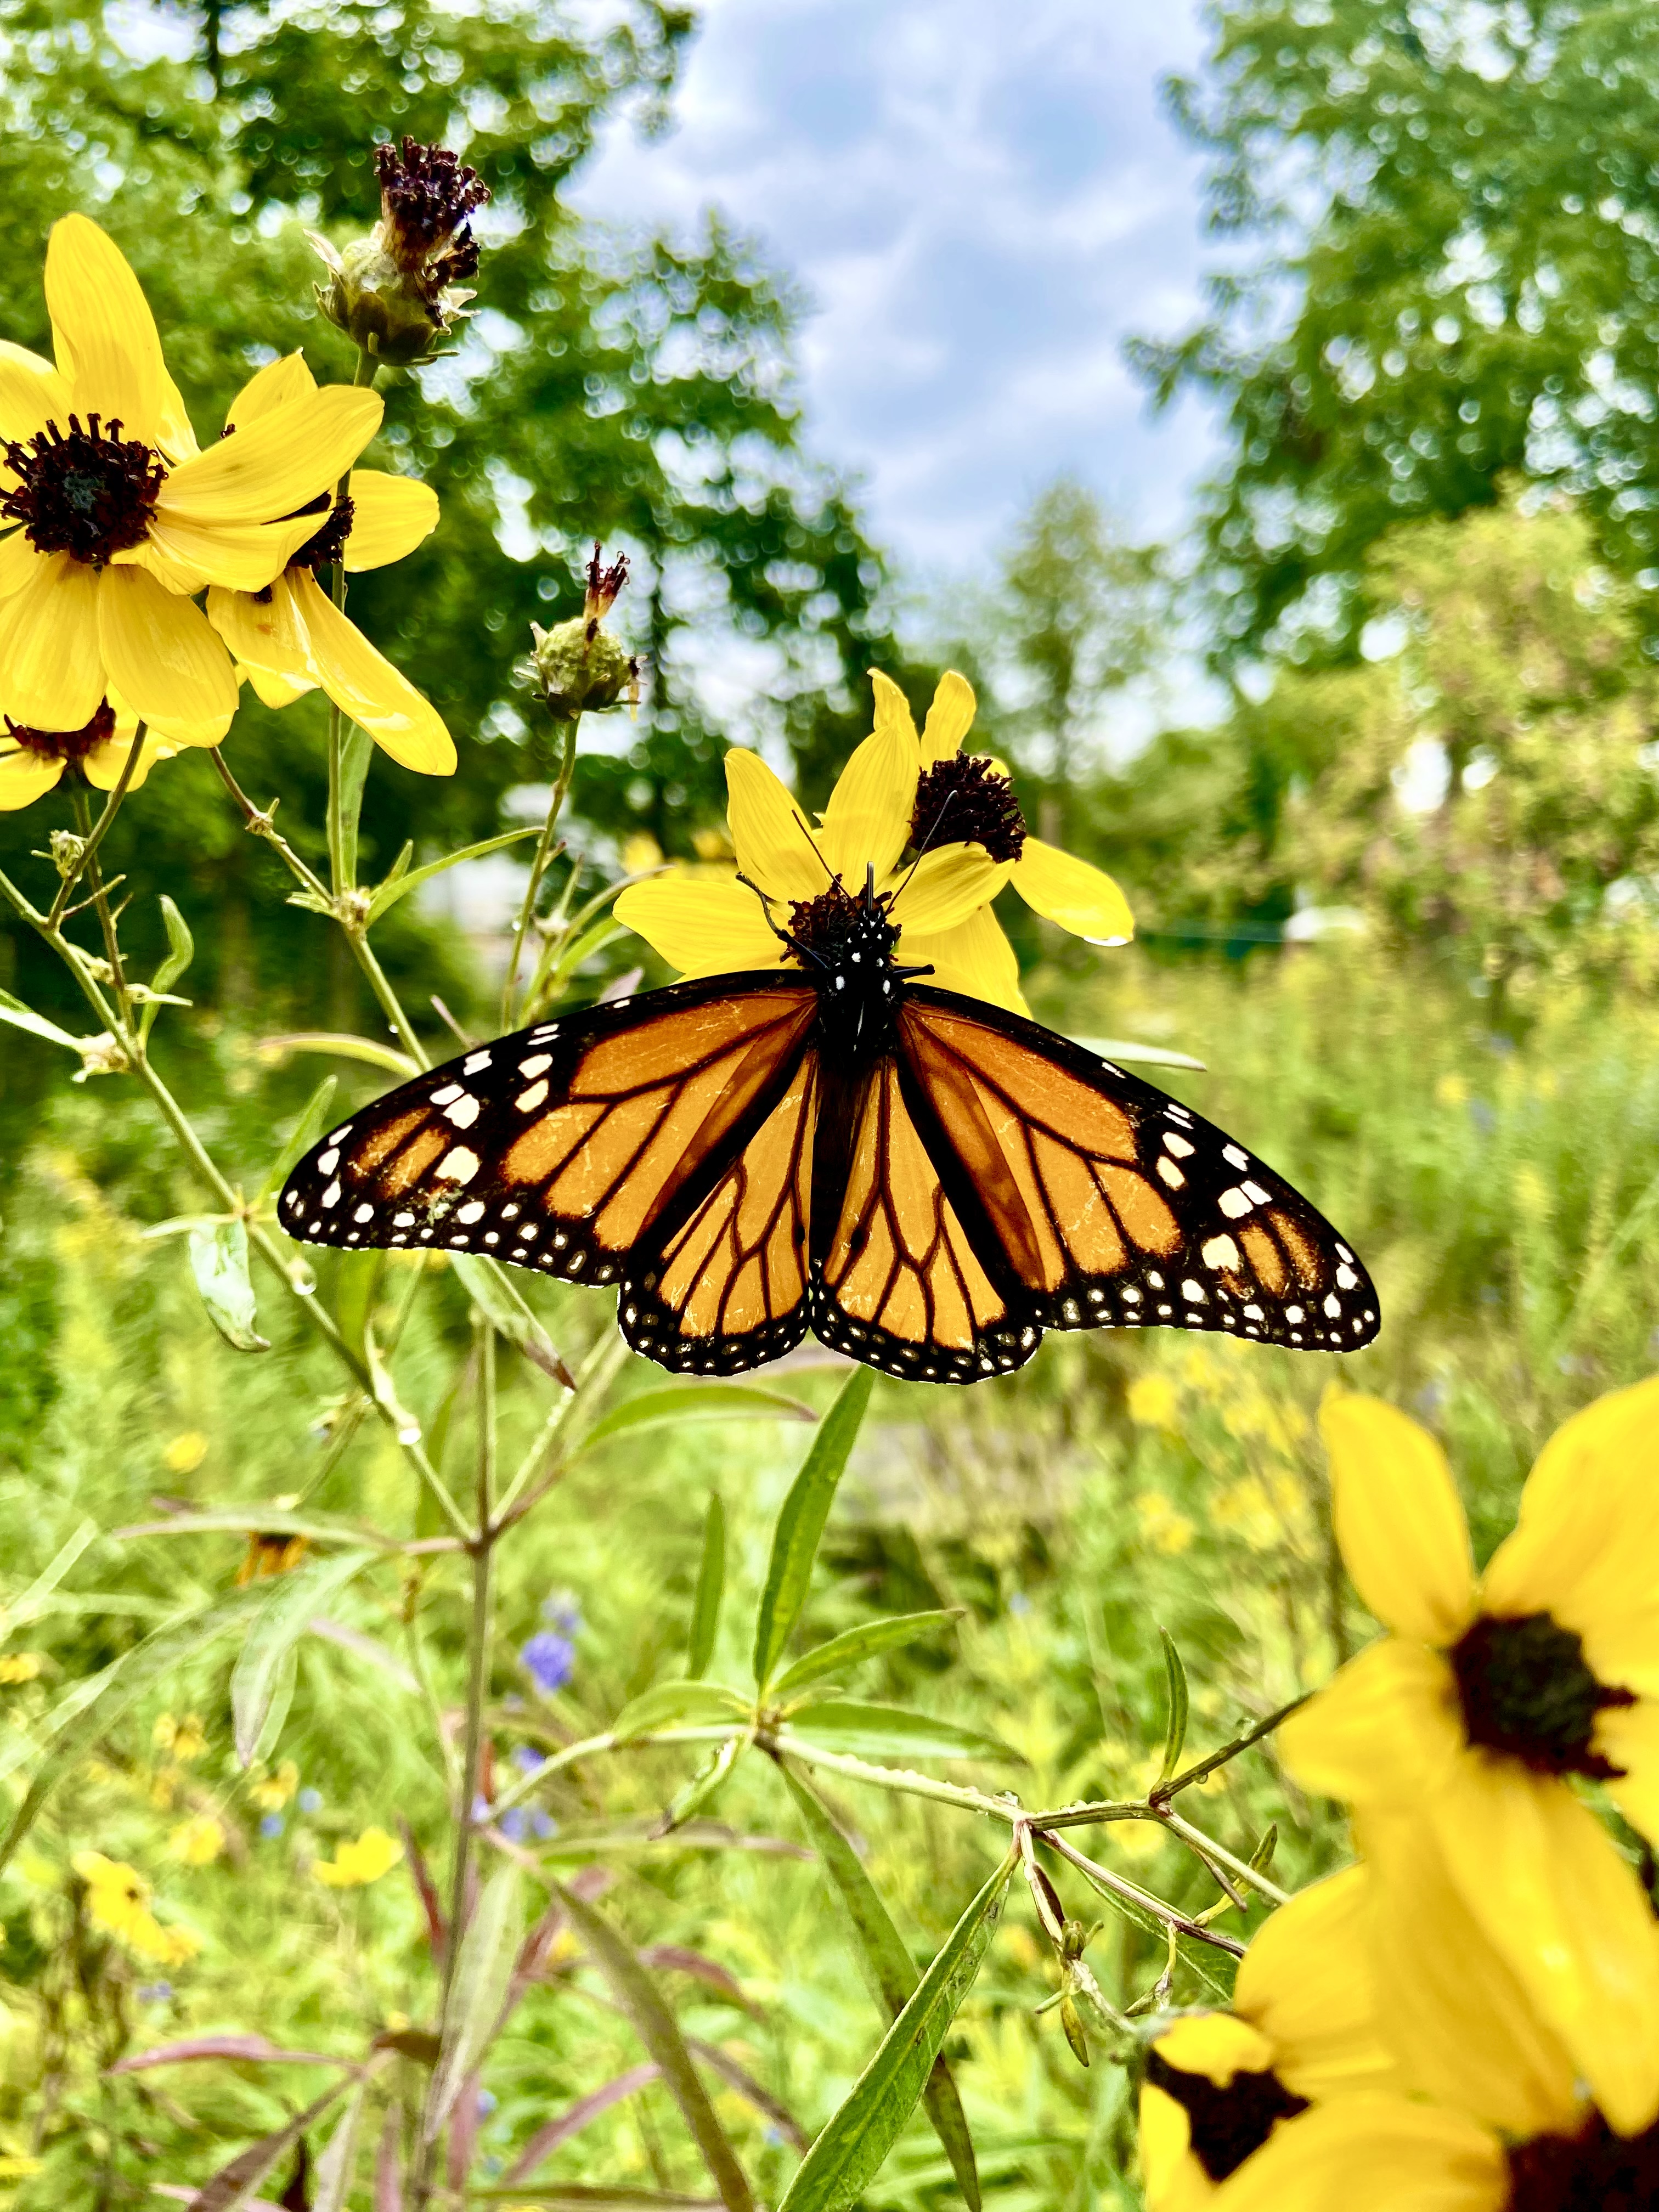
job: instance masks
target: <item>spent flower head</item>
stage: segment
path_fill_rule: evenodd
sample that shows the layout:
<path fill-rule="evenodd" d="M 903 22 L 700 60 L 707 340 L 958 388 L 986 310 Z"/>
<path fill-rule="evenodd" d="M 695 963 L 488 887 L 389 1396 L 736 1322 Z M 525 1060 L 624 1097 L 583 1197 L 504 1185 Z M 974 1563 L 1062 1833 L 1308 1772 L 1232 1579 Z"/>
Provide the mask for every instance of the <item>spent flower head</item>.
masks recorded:
<path fill-rule="evenodd" d="M 430 359 L 435 342 L 453 331 L 474 293 L 457 282 L 477 273 L 479 250 L 467 218 L 492 197 L 487 185 L 448 149 L 405 137 L 399 147 L 384 143 L 375 149 L 375 167 L 381 188 L 381 217 L 372 234 L 338 250 L 318 234 L 310 234 L 312 244 L 330 270 L 329 283 L 315 289 L 323 313 L 370 356 L 404 368 Z"/>
<path fill-rule="evenodd" d="M 615 707 L 626 694 L 631 704 L 637 701 L 640 664 L 602 627 L 629 579 L 628 556 L 620 553 L 607 565 L 597 539 L 586 568 L 583 614 L 544 630 L 532 621 L 533 653 L 517 668 L 521 681 L 538 693 L 554 720 L 569 721 L 582 713 Z"/>

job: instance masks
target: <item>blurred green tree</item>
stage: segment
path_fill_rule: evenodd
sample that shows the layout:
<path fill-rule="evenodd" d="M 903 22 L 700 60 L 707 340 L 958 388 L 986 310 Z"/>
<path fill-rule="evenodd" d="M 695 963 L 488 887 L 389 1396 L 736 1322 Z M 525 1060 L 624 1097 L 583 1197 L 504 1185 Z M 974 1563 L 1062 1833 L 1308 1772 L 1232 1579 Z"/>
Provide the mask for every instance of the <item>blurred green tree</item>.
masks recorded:
<path fill-rule="evenodd" d="M 1205 526 L 1219 657 L 1279 647 L 1336 657 L 1352 651 L 1363 614 L 1359 579 L 1367 550 L 1399 521 L 1492 504 L 1502 473 L 1520 469 L 1578 495 L 1603 559 L 1650 594 L 1659 587 L 1659 15 L 1642 0 L 1515 0 L 1508 6 L 1379 0 L 1221 0 L 1208 11 L 1213 44 L 1204 76 L 1169 86 L 1176 119 L 1208 154 L 1210 227 L 1252 250 L 1214 282 L 1212 313 L 1178 342 L 1139 341 L 1133 356 L 1160 402 L 1195 389 L 1224 409 L 1231 453 L 1209 495 Z M 1659 612 L 1650 597 L 1639 619 L 1650 641 L 1659 634 Z"/>

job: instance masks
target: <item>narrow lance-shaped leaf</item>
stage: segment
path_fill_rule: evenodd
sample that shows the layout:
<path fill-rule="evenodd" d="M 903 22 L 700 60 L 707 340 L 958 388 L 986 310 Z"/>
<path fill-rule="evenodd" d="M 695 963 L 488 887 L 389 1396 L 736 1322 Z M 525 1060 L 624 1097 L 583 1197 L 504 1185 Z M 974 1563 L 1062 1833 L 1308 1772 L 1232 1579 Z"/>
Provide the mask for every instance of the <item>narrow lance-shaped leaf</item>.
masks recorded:
<path fill-rule="evenodd" d="M 1186 1671 L 1176 1644 L 1166 1631 L 1159 1627 L 1166 1668 L 1168 1713 L 1164 1753 L 1155 1787 L 1162 1785 L 1176 1772 L 1186 1735 L 1189 1703 Z"/>
<path fill-rule="evenodd" d="M 754 1385 L 710 1382 L 690 1386 L 673 1385 L 642 1389 L 605 1413 L 586 1434 L 580 1449 L 588 1452 L 618 1436 L 653 1426 L 682 1426 L 689 1421 L 767 1419 L 811 1421 L 816 1418 L 810 1406 L 784 1394 Z"/>
<path fill-rule="evenodd" d="M 780 1513 L 756 1624 L 754 1671 L 757 1686 L 766 1689 L 806 1601 L 814 1562 L 829 1510 L 867 1407 L 873 1381 L 873 1370 L 860 1365 L 849 1377 L 822 1423 Z"/>
<path fill-rule="evenodd" d="M 890 2018 L 896 2019 L 914 1992 L 919 1978 L 914 1961 L 870 1876 L 830 1811 L 809 1784 L 786 1764 L 781 1771 L 839 1907 L 854 1954 L 876 1999 Z M 924 2107 L 951 2165 L 963 2195 L 973 2212 L 980 2212 L 981 2199 L 973 2143 L 959 2094 L 944 2057 L 935 2059 L 923 2094 Z"/>
<path fill-rule="evenodd" d="M 345 2212 L 355 2170 L 357 2136 L 368 2086 L 366 2081 L 358 2081 L 331 2138 L 318 2160 L 314 2170 L 311 2212 Z"/>
<path fill-rule="evenodd" d="M 0 989 L 0 1023 L 63 1047 L 79 1054 L 86 1040 L 77 1037 L 36 1012 L 12 994 Z"/>
<path fill-rule="evenodd" d="M 690 1780 L 677 1793 L 653 1832 L 653 1839 L 665 1838 L 706 1809 L 717 1796 L 749 1740 L 746 1735 L 736 1735 L 723 1743 Z"/>
<path fill-rule="evenodd" d="M 238 1757 L 245 1767 L 252 1762 L 265 1728 L 282 1668 L 313 1615 L 361 1571 L 374 1555 L 364 1549 L 337 1553 L 274 1578 L 263 1586 L 264 1603 L 253 1620 L 231 1678 L 231 1697 L 234 1738 Z"/>
<path fill-rule="evenodd" d="M 706 1674 L 714 1653 L 725 1583 L 726 1528 L 723 1504 L 719 1493 L 713 1493 L 708 1503 L 689 1640 L 687 1676 L 694 1680 Z"/>
<path fill-rule="evenodd" d="M 325 1076 L 312 1093 L 297 1121 L 277 1155 L 259 1191 L 259 1200 L 265 1200 L 279 1187 L 296 1164 L 328 1125 L 338 1079 L 331 1074 Z"/>
<path fill-rule="evenodd" d="M 679 2028 L 651 1976 L 611 1923 L 570 1887 L 556 1887 L 575 1931 L 629 2017 L 648 2056 L 656 2063 L 692 2134 L 727 2212 L 756 2212 L 751 2191 L 696 2072 Z"/>
<path fill-rule="evenodd" d="M 230 1220 L 201 1224 L 191 1229 L 188 1243 L 190 1261 L 197 1285 L 210 1319 L 224 1340 L 240 1351 L 256 1352 L 270 1349 L 270 1342 L 257 1333 L 255 1299 L 249 1271 L 246 1226 L 240 1217 Z"/>
<path fill-rule="evenodd" d="M 472 1920 L 461 1940 L 449 2014 L 426 2118 L 425 2131 L 428 2142 L 439 2135 L 465 2083 L 482 2060 L 506 2000 L 524 1928 L 520 1878 L 516 1865 L 507 1861 L 496 1869 L 484 1887 Z"/>
<path fill-rule="evenodd" d="M 368 733 L 357 724 L 347 723 L 341 751 L 338 795 L 342 881 L 347 888 L 356 885 L 360 815 L 366 780 L 373 753 L 373 744 Z"/>
<path fill-rule="evenodd" d="M 663 1728 L 684 1725 L 705 1726 L 744 1717 L 749 1709 L 735 1692 L 720 1686 L 681 1679 L 658 1684 L 629 1702 L 612 1723 L 611 1733 L 620 1742 Z"/>
<path fill-rule="evenodd" d="M 844 1632 L 807 1653 L 788 1668 L 773 1686 L 775 1693 L 780 1699 L 821 1678 L 848 1670 L 866 1660 L 905 1646 L 960 1614 L 959 1609 L 927 1611 L 867 1622 Z"/>
<path fill-rule="evenodd" d="M 516 1346 L 532 1362 L 569 1389 L 574 1389 L 574 1381 L 542 1323 L 515 1285 L 505 1276 L 497 1263 L 482 1255 L 449 1254 L 451 1267 L 474 1304 L 497 1333 Z"/>
<path fill-rule="evenodd" d="M 169 950 L 155 971 L 149 988 L 156 999 L 143 1006 L 140 1020 L 140 1036 L 147 1040 L 159 1009 L 159 1000 L 186 970 L 194 957 L 193 936 L 175 902 L 164 893 L 159 900 Z"/>
<path fill-rule="evenodd" d="M 827 1702 L 796 1711 L 788 1723 L 788 1735 L 823 1748 L 864 1757 L 929 1757 L 971 1758 L 1024 1764 L 1019 1754 L 997 1740 L 905 1709 L 847 1701 Z"/>
<path fill-rule="evenodd" d="M 856 2201 L 881 2167 L 921 2098 L 951 2023 L 975 1978 L 994 1928 L 1018 1853 L 1012 1850 L 970 1903 L 869 2063 L 798 2169 L 779 2212 L 838 2212 Z"/>
<path fill-rule="evenodd" d="M 540 824 L 532 823 L 500 834 L 447 854 L 415 870 L 408 868 L 413 848 L 406 845 L 392 870 L 373 895 L 367 918 L 370 926 L 405 895 L 458 864 L 483 857 L 523 840 L 540 835 Z"/>
<path fill-rule="evenodd" d="M 250 2203 L 259 2184 L 274 2165 L 349 2087 L 349 2078 L 331 2088 L 292 2118 L 236 2155 L 211 2177 L 191 2201 L 191 2212 L 240 2212 Z"/>
<path fill-rule="evenodd" d="M 260 1039 L 258 1049 L 263 1060 L 277 1063 L 293 1051 L 313 1053 L 356 1060 L 407 1078 L 419 1072 L 412 1057 L 392 1046 L 349 1032 L 305 1031 L 277 1034 Z"/>

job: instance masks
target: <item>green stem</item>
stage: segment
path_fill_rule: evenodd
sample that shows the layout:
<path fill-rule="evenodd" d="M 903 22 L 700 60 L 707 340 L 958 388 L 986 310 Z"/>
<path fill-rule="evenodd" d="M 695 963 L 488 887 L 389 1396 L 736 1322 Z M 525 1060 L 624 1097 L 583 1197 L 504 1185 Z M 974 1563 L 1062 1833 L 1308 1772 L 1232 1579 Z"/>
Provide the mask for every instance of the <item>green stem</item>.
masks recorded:
<path fill-rule="evenodd" d="M 275 799 L 270 810 L 258 810 L 244 793 L 223 758 L 221 747 L 210 748 L 210 755 L 217 775 L 244 817 L 246 826 L 251 833 L 263 837 L 273 846 L 297 880 L 316 896 L 325 901 L 329 896 L 327 886 L 274 828 Z"/>
<path fill-rule="evenodd" d="M 329 714 L 328 789 L 327 833 L 331 886 L 336 895 L 350 887 L 346 879 L 344 823 L 342 800 L 342 775 L 344 718 L 337 703 L 331 700 Z M 367 351 L 360 350 L 353 380 L 353 388 L 373 387 L 380 365 Z M 330 595 L 336 608 L 343 611 L 346 599 L 346 574 L 343 559 L 332 566 Z M 350 470 L 347 470 L 337 483 L 335 504 L 349 496 Z"/>
<path fill-rule="evenodd" d="M 1218 1861 L 1241 1882 L 1248 1884 L 1277 1906 L 1290 1902 L 1290 1894 L 1255 1868 L 1168 1808 L 1158 1814 L 1163 1824 L 1199 1856 Z"/>
<path fill-rule="evenodd" d="M 768 1753 L 901 1794 L 915 1796 L 1013 1823 L 1027 1818 L 1012 1796 L 995 1796 L 908 1770 L 896 1770 L 869 1763 L 851 1754 L 830 1753 L 799 1739 L 787 1729 L 757 1734 L 757 1745 Z"/>
<path fill-rule="evenodd" d="M 72 790 L 71 803 L 79 832 L 87 842 L 82 858 L 82 867 L 91 884 L 94 907 L 98 919 L 116 995 L 117 1012 L 124 1031 L 131 1025 L 131 1002 L 118 944 L 115 921 L 88 829 L 88 808 L 84 787 L 77 784 Z"/>
<path fill-rule="evenodd" d="M 400 1044 L 422 1071 L 432 1064 L 368 942 L 365 930 L 349 922 L 343 926 L 354 955 Z"/>
<path fill-rule="evenodd" d="M 93 858 L 112 823 L 127 793 L 142 749 L 147 726 L 140 720 L 117 781 L 109 793 L 97 823 L 86 837 L 81 852 L 63 878 L 46 919 L 54 930 L 61 921 L 76 880 Z"/>
<path fill-rule="evenodd" d="M 525 940 L 532 924 L 541 884 L 553 856 L 555 828 L 566 798 L 574 771 L 580 718 L 579 714 L 565 722 L 561 762 L 514 932 L 513 947 L 502 995 L 501 1018 L 503 1033 L 513 1026 L 514 1000 Z"/>
<path fill-rule="evenodd" d="M 539 1766 L 502 1787 L 492 1802 L 491 1814 L 496 1817 L 529 1796 L 551 1775 L 587 1759 L 617 1751 L 690 1744 L 723 1744 L 749 1733 L 750 1722 L 735 1718 L 728 1723 L 664 1729 L 623 1735 L 608 1730 L 566 1746 L 546 1758 Z"/>

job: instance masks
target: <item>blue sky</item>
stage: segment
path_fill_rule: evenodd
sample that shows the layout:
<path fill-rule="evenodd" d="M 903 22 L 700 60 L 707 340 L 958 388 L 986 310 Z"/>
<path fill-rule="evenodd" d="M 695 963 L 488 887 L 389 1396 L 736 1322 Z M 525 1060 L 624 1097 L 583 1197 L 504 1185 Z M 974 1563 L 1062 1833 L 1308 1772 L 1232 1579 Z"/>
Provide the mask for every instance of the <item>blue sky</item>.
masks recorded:
<path fill-rule="evenodd" d="M 1060 471 L 1080 474 L 1139 532 L 1176 532 L 1215 448 L 1203 412 L 1191 402 L 1154 421 L 1121 355 L 1127 334 L 1183 330 L 1202 305 L 1198 164 L 1162 112 L 1157 88 L 1165 71 L 1193 66 L 1203 50 L 1197 0 L 706 0 L 669 137 L 648 145 L 619 125 L 576 183 L 575 198 L 615 220 L 690 225 L 714 203 L 799 281 L 813 307 L 801 337 L 803 388 L 815 450 L 859 475 L 872 531 L 921 580 L 981 568 L 1032 495 Z"/>

